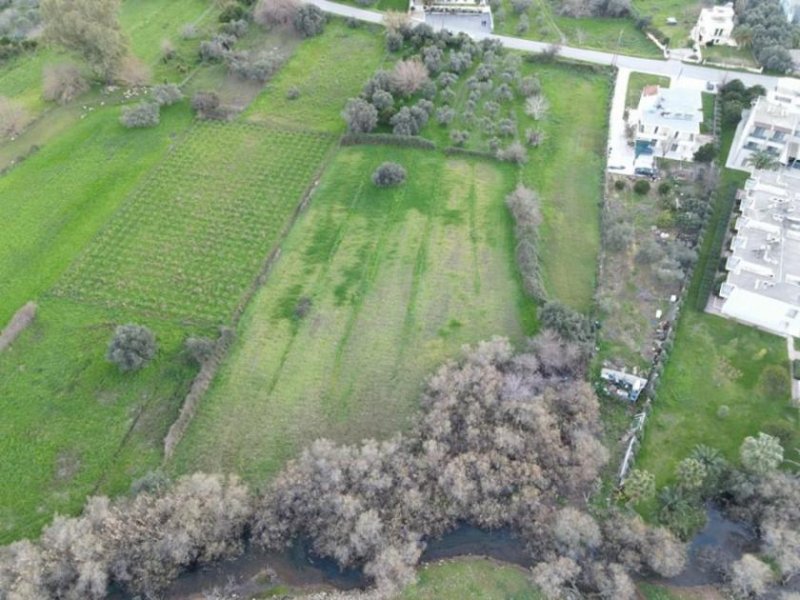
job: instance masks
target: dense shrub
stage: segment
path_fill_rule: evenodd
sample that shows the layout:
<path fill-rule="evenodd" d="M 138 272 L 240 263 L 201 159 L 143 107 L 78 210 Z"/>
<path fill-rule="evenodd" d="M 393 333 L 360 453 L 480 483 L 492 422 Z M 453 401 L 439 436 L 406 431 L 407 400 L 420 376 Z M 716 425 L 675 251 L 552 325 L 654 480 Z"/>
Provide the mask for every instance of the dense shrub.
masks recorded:
<path fill-rule="evenodd" d="M 219 96 L 214 92 L 197 91 L 193 97 L 191 104 L 193 109 L 199 118 L 206 119 L 219 119 L 224 118 L 225 114 L 221 107 L 221 102 Z"/>
<path fill-rule="evenodd" d="M 645 195 L 649 193 L 651 186 L 650 182 L 643 179 L 638 179 L 634 184 L 633 189 L 636 194 L 641 195 Z"/>
<path fill-rule="evenodd" d="M 400 33 L 392 31 L 387 30 L 385 38 L 386 42 L 386 47 L 389 52 L 399 52 L 403 48 L 404 42 L 404 38 Z"/>
<path fill-rule="evenodd" d="M 465 145 L 469 138 L 469 132 L 462 130 L 455 130 L 451 132 L 450 137 L 451 142 L 454 146 L 459 147 Z"/>
<path fill-rule="evenodd" d="M 544 303 L 539 315 L 541 326 L 545 329 L 551 329 L 564 339 L 573 342 L 591 342 L 594 338 L 592 323 L 589 318 L 558 302 L 553 301 Z"/>
<path fill-rule="evenodd" d="M 299 98 L 301 94 L 300 89 L 296 86 L 290 86 L 286 92 L 286 98 L 289 100 L 295 100 Z"/>
<path fill-rule="evenodd" d="M 143 101 L 133 105 L 123 107 L 120 119 L 121 124 L 128 128 L 144 128 L 156 126 L 160 120 L 160 114 L 159 105 L 154 102 L 147 102 Z"/>
<path fill-rule="evenodd" d="M 184 346 L 187 357 L 193 362 L 200 366 L 206 363 L 213 355 L 215 348 L 215 342 L 209 338 L 192 336 L 186 339 Z"/>
<path fill-rule="evenodd" d="M 67 63 L 45 67 L 43 74 L 43 90 L 42 94 L 44 99 L 50 101 L 54 101 L 60 104 L 65 104 L 80 96 L 89 90 L 89 83 L 76 65 Z"/>
<path fill-rule="evenodd" d="M 302 37 L 307 38 L 317 36 L 323 32 L 326 20 L 326 16 L 318 6 L 310 4 L 303 4 L 298 8 L 293 17 L 293 25 L 295 29 Z"/>
<path fill-rule="evenodd" d="M 226 54 L 225 59 L 229 72 L 242 79 L 261 82 L 265 82 L 273 76 L 280 68 L 283 64 L 286 58 L 283 54 L 273 51 L 246 51 L 230 52 Z"/>
<path fill-rule="evenodd" d="M 116 365 L 122 372 L 138 370 L 156 355 L 157 347 L 154 334 L 146 327 L 134 324 L 127 324 L 118 326 L 108 347 L 106 357 L 108 361 Z"/>
<path fill-rule="evenodd" d="M 718 153 L 717 146 L 712 142 L 700 146 L 693 156 L 693 161 L 704 163 L 710 163 L 714 161 Z"/>
<path fill-rule="evenodd" d="M 519 142 L 515 141 L 506 147 L 497 150 L 496 155 L 499 160 L 519 164 L 527 162 L 528 158 L 527 149 Z"/>
<path fill-rule="evenodd" d="M 515 223 L 516 257 L 525 292 L 534 299 L 542 300 L 546 297 L 541 276 L 538 251 L 538 244 L 539 240 L 538 231 L 542 219 L 539 199 L 534 191 L 519 184 L 516 189 L 506 197 L 506 205 L 511 213 Z"/>
<path fill-rule="evenodd" d="M 406 178 L 406 170 L 400 165 L 393 162 L 383 162 L 375 171 L 372 175 L 372 180 L 375 185 L 379 187 L 388 187 L 400 184 L 404 182 Z"/>
<path fill-rule="evenodd" d="M 244 19 L 247 15 L 247 11 L 246 8 L 234 0 L 225 4 L 219 14 L 218 20 L 223 23 Z"/>
<path fill-rule="evenodd" d="M 560 8 L 561 14 L 577 18 L 588 17 L 622 17 L 631 13 L 631 5 L 630 0 L 562 0 Z"/>
<path fill-rule="evenodd" d="M 160 106 L 169 106 L 174 104 L 183 99 L 183 93 L 177 85 L 172 83 L 155 85 L 150 93 L 154 101 Z"/>
<path fill-rule="evenodd" d="M 253 18 L 255 22 L 265 27 L 290 25 L 294 23 L 295 16 L 299 10 L 301 3 L 299 0 L 259 0 L 254 9 L 253 14 Z"/>

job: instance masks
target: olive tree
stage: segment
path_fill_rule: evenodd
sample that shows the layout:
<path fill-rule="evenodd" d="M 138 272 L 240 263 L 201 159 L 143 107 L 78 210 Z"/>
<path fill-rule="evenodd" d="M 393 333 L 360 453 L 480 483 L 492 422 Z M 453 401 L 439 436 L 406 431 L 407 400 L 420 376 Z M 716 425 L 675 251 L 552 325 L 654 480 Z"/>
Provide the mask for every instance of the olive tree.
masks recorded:
<path fill-rule="evenodd" d="M 303 4 L 298 8 L 293 17 L 293 25 L 295 29 L 302 37 L 306 38 L 313 37 L 322 33 L 327 18 L 320 8 L 312 4 Z"/>
<path fill-rule="evenodd" d="M 159 106 L 169 106 L 178 102 L 184 97 L 179 87 L 173 83 L 167 83 L 154 86 L 151 93 L 152 97 Z"/>
<path fill-rule="evenodd" d="M 399 164 L 392 162 L 384 162 L 376 169 L 372 176 L 372 180 L 375 185 L 379 187 L 390 187 L 404 182 L 406 178 L 406 170 Z"/>
<path fill-rule="evenodd" d="M 369 133 L 377 126 L 378 120 L 378 111 L 376 107 L 368 102 L 361 98 L 352 98 L 347 103 L 342 115 L 346 122 L 349 133 Z"/>
<path fill-rule="evenodd" d="M 156 339 L 151 330 L 144 326 L 133 324 L 127 324 L 118 326 L 108 347 L 106 357 L 108 361 L 116 365 L 123 372 L 134 371 L 140 369 L 155 356 L 157 349 Z"/>
<path fill-rule="evenodd" d="M 40 10 L 44 26 L 44 36 L 64 48 L 82 56 L 97 75 L 106 80 L 112 79 L 116 74 L 128 52 L 127 43 L 118 19 L 121 4 L 120 0 L 41 0 Z"/>
<path fill-rule="evenodd" d="M 160 119 L 159 104 L 152 102 L 140 102 L 131 106 L 123 107 L 120 119 L 121 124 L 128 128 L 143 128 L 152 127 L 159 124 Z"/>

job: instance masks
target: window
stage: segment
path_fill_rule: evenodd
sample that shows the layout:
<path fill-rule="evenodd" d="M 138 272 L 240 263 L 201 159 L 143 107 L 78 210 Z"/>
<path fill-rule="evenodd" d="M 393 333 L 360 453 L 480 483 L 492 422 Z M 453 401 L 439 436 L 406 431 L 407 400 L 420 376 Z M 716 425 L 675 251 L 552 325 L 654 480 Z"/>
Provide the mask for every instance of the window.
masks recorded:
<path fill-rule="evenodd" d="M 673 152 L 677 151 L 678 147 L 678 144 L 672 144 L 671 149 L 672 153 Z"/>
<path fill-rule="evenodd" d="M 766 138 L 766 130 L 764 127 L 756 126 L 751 134 L 753 137 L 762 138 L 762 139 Z"/>
<path fill-rule="evenodd" d="M 786 136 L 785 132 L 775 131 L 772 136 L 772 141 L 778 142 L 782 142 L 785 140 Z"/>
<path fill-rule="evenodd" d="M 679 136 L 680 131 L 676 131 L 674 135 L 674 137 L 676 140 Z"/>
<path fill-rule="evenodd" d="M 656 134 L 658 133 L 659 126 L 655 126 L 654 131 L 653 133 Z"/>
<path fill-rule="evenodd" d="M 758 150 L 759 147 L 758 144 L 752 141 L 748 141 L 745 145 L 745 149 L 750 150 Z"/>

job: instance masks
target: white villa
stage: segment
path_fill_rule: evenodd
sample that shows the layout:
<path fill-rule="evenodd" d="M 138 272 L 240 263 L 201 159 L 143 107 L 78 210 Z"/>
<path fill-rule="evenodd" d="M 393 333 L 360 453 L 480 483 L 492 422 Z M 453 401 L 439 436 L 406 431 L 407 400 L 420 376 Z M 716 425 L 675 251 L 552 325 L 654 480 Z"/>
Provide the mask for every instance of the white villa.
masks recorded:
<path fill-rule="evenodd" d="M 733 2 L 721 5 L 701 9 L 697 23 L 690 34 L 693 41 L 700 45 L 718 45 L 737 46 L 736 42 L 732 36 L 735 24 L 735 16 Z"/>
<path fill-rule="evenodd" d="M 736 131 L 732 147 L 727 162 L 727 167 L 741 170 L 753 171 L 748 162 L 750 157 L 756 150 L 771 153 L 783 166 L 800 169 L 800 80 L 789 78 L 781 78 L 774 90 L 768 92 L 766 96 L 759 97 L 750 109 L 744 112 Z"/>
<path fill-rule="evenodd" d="M 800 175 L 791 172 L 757 171 L 736 196 L 740 202 L 740 214 L 735 222 L 735 234 L 731 241 L 726 264 L 728 275 L 719 292 L 722 302 L 716 309 L 725 317 L 780 335 L 800 337 Z"/>
<path fill-rule="evenodd" d="M 643 89 L 637 109 L 629 111 L 628 122 L 634 133 L 636 160 L 635 166 L 638 173 L 647 174 L 648 165 L 652 165 L 655 157 L 692 161 L 694 154 L 700 146 L 711 140 L 710 136 L 700 134 L 700 126 L 703 121 L 703 109 L 701 92 L 695 89 L 677 88 L 663 88 L 659 86 L 648 86 Z"/>

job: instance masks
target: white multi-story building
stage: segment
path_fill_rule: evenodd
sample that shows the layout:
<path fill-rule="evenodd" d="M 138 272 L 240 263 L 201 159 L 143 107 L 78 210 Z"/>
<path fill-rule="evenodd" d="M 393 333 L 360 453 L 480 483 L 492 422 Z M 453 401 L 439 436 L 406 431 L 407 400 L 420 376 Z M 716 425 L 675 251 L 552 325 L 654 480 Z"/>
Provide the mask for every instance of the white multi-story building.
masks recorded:
<path fill-rule="evenodd" d="M 735 222 L 735 234 L 731 241 L 726 260 L 727 278 L 718 292 L 721 300 L 713 303 L 721 315 L 779 335 L 800 337 L 800 175 L 789 171 L 756 171 L 738 194 L 740 213 Z"/>
<path fill-rule="evenodd" d="M 735 24 L 735 15 L 733 2 L 721 5 L 701 9 L 697 23 L 691 32 L 691 39 L 699 45 L 718 45 L 737 46 L 736 42 L 732 36 Z"/>
<path fill-rule="evenodd" d="M 727 167 L 741 170 L 752 171 L 754 166 L 750 162 L 751 156 L 757 151 L 769 153 L 785 167 L 800 168 L 800 80 L 789 78 L 781 78 L 774 90 L 769 91 L 766 96 L 759 97 L 750 109 L 744 112 L 737 129 L 727 162 Z"/>
<path fill-rule="evenodd" d="M 710 141 L 711 137 L 701 134 L 700 127 L 703 120 L 702 96 L 700 91 L 694 89 L 676 88 L 662 88 L 658 86 L 648 86 L 643 89 L 637 109 L 629 111 L 628 123 L 633 130 L 637 158 L 648 155 L 679 160 L 692 160 L 695 152 L 703 144 Z"/>

